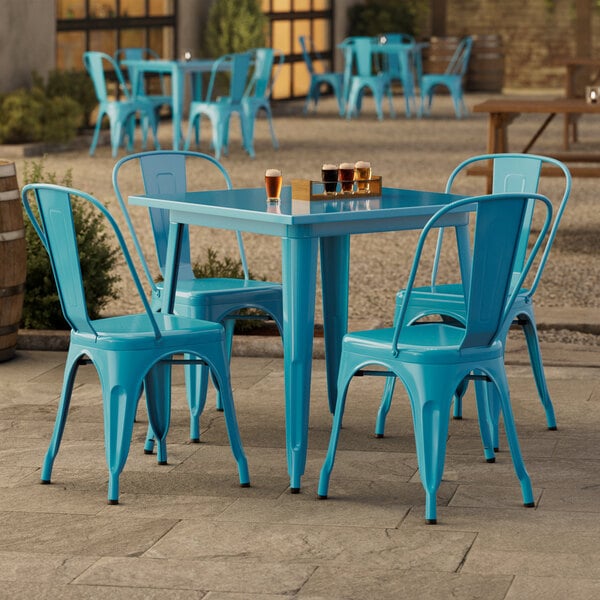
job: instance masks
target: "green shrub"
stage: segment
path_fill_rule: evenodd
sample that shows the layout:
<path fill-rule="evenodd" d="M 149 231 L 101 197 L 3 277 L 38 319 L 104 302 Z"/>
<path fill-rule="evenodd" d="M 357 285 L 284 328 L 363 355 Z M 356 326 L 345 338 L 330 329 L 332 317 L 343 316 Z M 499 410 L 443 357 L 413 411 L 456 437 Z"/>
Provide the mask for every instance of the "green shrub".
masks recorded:
<path fill-rule="evenodd" d="M 80 105 L 83 116 L 83 127 L 91 127 L 91 115 L 97 104 L 97 100 L 91 79 L 86 71 L 70 70 L 54 70 L 49 73 L 45 89 L 47 95 L 52 98 L 57 97 L 68 97 L 75 101 Z"/>
<path fill-rule="evenodd" d="M 227 53 L 243 52 L 252 48 L 265 46 L 266 40 L 267 19 L 262 10 L 260 0 L 216 0 L 212 5 L 209 11 L 204 39 L 204 50 L 207 56 L 217 57 Z"/>
<path fill-rule="evenodd" d="M 83 123 L 84 106 L 76 100 L 75 89 L 64 83 L 70 81 L 69 76 L 62 78 L 52 74 L 47 87 L 39 75 L 33 73 L 33 86 L 29 89 L 19 89 L 3 96 L 0 100 L 0 143 L 23 143 L 41 141 L 63 143 L 73 139 Z"/>
<path fill-rule="evenodd" d="M 90 318 L 94 319 L 99 317 L 101 311 L 111 299 L 117 297 L 116 286 L 119 278 L 114 271 L 120 251 L 111 245 L 105 230 L 104 219 L 88 204 L 74 202 L 73 209 L 75 227 L 80 245 L 80 259 Z M 27 216 L 25 214 L 25 227 L 27 247 L 27 266 L 26 287 L 21 327 L 35 329 L 70 329 L 63 317 L 59 299 L 47 253 Z M 70 169 L 59 181 L 55 173 L 45 171 L 43 159 L 39 162 L 25 163 L 24 174 L 24 184 L 35 182 L 56 183 L 67 186 L 72 186 L 72 177 Z"/>
<path fill-rule="evenodd" d="M 394 0 L 367 0 L 362 4 L 357 4 L 348 8 L 348 17 L 350 25 L 349 36 L 375 36 L 382 33 L 394 32 L 405 33 L 418 36 L 424 17 L 428 12 L 429 1 L 423 0 L 406 0 L 402 1 Z"/>

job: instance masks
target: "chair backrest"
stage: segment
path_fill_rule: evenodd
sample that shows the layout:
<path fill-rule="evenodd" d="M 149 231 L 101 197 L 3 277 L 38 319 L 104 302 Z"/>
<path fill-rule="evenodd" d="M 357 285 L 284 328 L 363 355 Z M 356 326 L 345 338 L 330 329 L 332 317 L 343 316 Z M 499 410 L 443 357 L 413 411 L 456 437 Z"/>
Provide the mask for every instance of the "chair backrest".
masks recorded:
<path fill-rule="evenodd" d="M 402 33 L 383 33 L 378 36 L 377 43 L 381 45 L 392 44 L 401 44 L 401 45 L 414 48 L 416 41 L 413 35 Z M 383 55 L 381 69 L 385 71 L 392 76 L 399 76 L 402 72 L 402 64 L 399 53 L 387 53 Z"/>
<path fill-rule="evenodd" d="M 227 99 L 230 104 L 239 104 L 243 97 L 248 83 L 248 79 L 252 56 L 250 52 L 245 52 L 241 53 L 234 53 L 221 56 L 214 62 L 211 73 L 209 84 L 207 89 L 206 100 L 211 101 L 217 74 L 226 69 L 229 81 L 229 86 Z"/>
<path fill-rule="evenodd" d="M 572 180 L 569 170 L 563 163 L 553 158 L 537 155 L 518 153 L 501 153 L 481 155 L 469 158 L 458 165 L 449 176 L 446 187 L 446 192 L 451 192 L 457 177 L 476 163 L 480 163 L 492 168 L 492 193 L 515 192 L 533 193 L 538 192 L 541 172 L 544 165 L 561 171 L 563 175 L 562 194 L 559 203 L 555 206 L 553 223 L 528 293 L 530 296 L 535 293 L 570 195 Z M 514 278 L 516 282 L 524 265 L 532 222 L 534 201 L 531 205 L 525 216 L 516 258 Z M 441 242 L 444 229 L 440 229 L 431 280 L 435 283 L 441 250 Z"/>
<path fill-rule="evenodd" d="M 314 46 L 312 40 L 309 36 L 299 36 L 299 41 L 302 53 L 303 59 L 308 70 L 311 75 L 316 73 L 312 59 L 311 55 L 315 54 Z"/>
<path fill-rule="evenodd" d="M 122 249 L 123 255 L 132 275 L 134 282 L 155 333 L 156 338 L 160 338 L 160 332 L 122 235 L 114 219 L 107 209 L 96 199 L 82 191 L 57 185 L 36 183 L 27 185 L 22 189 L 22 203 L 49 256 L 64 316 L 73 330 L 97 336 L 98 332 L 88 314 L 80 262 L 78 241 L 73 219 L 72 202 L 77 201 L 89 202 L 108 220 Z"/>
<path fill-rule="evenodd" d="M 347 38 L 345 49 L 347 60 L 347 64 L 354 64 L 355 69 L 358 76 L 365 77 L 371 76 L 373 72 L 373 48 L 376 43 L 376 39 L 371 37 L 363 36 L 356 36 L 351 38 Z M 350 52 L 352 59 L 348 60 Z"/>
<path fill-rule="evenodd" d="M 244 92 L 244 97 L 267 98 L 271 95 L 272 88 L 282 66 L 284 58 L 284 54 L 278 50 L 270 48 L 256 48 L 251 51 L 254 68 L 252 76 Z M 277 57 L 277 62 L 274 72 L 273 69 L 275 61 L 275 57 Z"/>
<path fill-rule="evenodd" d="M 94 87 L 97 99 L 101 104 L 109 100 L 106 72 L 107 67 L 114 72 L 120 91 L 128 101 L 130 99 L 130 95 L 125 83 L 123 75 L 116 61 L 109 55 L 101 52 L 93 51 L 86 51 L 83 56 L 84 65 L 92 80 Z"/>
<path fill-rule="evenodd" d="M 451 212 L 468 208 L 475 211 L 475 222 L 472 246 L 472 257 L 468 281 L 463 281 L 466 307 L 465 334 L 461 344 L 462 349 L 486 346 L 494 342 L 508 313 L 549 229 L 552 217 L 552 204 L 546 197 L 539 194 L 519 193 L 501 193 L 458 200 L 439 210 L 428 222 L 420 235 L 404 298 L 395 328 L 393 346 L 395 354 L 402 329 L 405 325 L 406 315 L 424 244 L 428 235 L 444 216 Z M 532 246 L 517 282 L 513 285 L 513 275 L 524 221 L 532 201 L 543 210 L 543 222 Z"/>
<path fill-rule="evenodd" d="M 472 46 L 472 38 L 469 36 L 465 36 L 459 43 L 445 71 L 445 74 L 450 75 L 458 75 L 462 77 L 466 74 Z"/>
<path fill-rule="evenodd" d="M 122 167 L 133 161 L 139 165 L 145 193 L 149 195 L 160 195 L 171 196 L 185 193 L 188 189 L 188 160 L 195 162 L 189 164 L 190 172 L 192 168 L 206 169 L 208 163 L 214 166 L 222 176 L 227 189 L 232 189 L 232 182 L 226 170 L 216 158 L 205 154 L 189 151 L 172 151 L 167 150 L 136 153 L 125 157 L 115 164 L 112 175 L 113 187 L 142 266 L 152 289 L 156 293 L 156 286 L 131 219 L 122 190 L 119 178 Z M 167 210 L 156 208 L 148 208 L 149 212 L 155 246 L 156 255 L 160 271 L 164 276 L 169 230 L 169 214 Z M 184 231 L 179 267 L 179 279 L 193 279 L 188 227 Z M 249 278 L 244 248 L 241 233 L 236 232 L 240 255 L 245 278 Z M 198 168 L 197 163 L 202 163 Z"/>
<path fill-rule="evenodd" d="M 122 60 L 132 60 L 155 59 L 161 59 L 160 54 L 151 48 L 139 47 L 128 47 L 118 49 L 115 54 L 115 59 L 118 63 Z"/>

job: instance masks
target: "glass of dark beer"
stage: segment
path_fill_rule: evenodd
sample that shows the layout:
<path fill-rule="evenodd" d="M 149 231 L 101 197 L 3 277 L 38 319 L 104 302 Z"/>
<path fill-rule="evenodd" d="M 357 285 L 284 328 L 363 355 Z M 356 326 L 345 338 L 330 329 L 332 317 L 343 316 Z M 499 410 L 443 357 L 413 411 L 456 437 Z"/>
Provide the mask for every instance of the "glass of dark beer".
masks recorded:
<path fill-rule="evenodd" d="M 324 185 L 324 189 L 327 194 L 335 193 L 337 188 L 338 174 L 338 169 L 337 165 L 333 164 L 323 164 L 321 170 L 321 178 Z"/>
<path fill-rule="evenodd" d="M 268 169 L 265 174 L 265 184 L 267 199 L 269 201 L 279 201 L 281 192 L 282 184 L 282 174 L 280 170 L 276 169 Z"/>
<path fill-rule="evenodd" d="M 340 163 L 338 170 L 338 179 L 341 184 L 341 188 L 342 192 L 352 192 L 354 183 L 354 163 Z"/>

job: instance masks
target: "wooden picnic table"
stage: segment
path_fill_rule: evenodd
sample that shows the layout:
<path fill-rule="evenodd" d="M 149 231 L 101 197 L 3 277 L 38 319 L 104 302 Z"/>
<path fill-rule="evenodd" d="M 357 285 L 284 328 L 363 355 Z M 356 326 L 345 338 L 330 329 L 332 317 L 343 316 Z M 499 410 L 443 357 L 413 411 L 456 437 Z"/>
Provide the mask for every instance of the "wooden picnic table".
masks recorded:
<path fill-rule="evenodd" d="M 520 152 L 527 153 L 557 114 L 571 115 L 592 114 L 600 114 L 600 103 L 592 104 L 587 102 L 582 98 L 533 99 L 529 98 L 499 98 L 487 100 L 474 106 L 472 112 L 488 113 L 488 153 L 498 153 L 509 152 L 508 131 L 509 125 L 523 113 L 537 113 L 546 115 L 545 120 Z M 549 154 L 553 157 L 564 162 L 589 163 L 584 166 L 569 166 L 572 176 L 600 177 L 600 152 L 581 152 L 566 151 Z M 484 166 L 470 169 L 469 173 L 475 175 L 486 175 L 488 179 L 488 191 L 491 187 L 491 171 Z M 547 174 L 553 174 L 551 167 Z"/>

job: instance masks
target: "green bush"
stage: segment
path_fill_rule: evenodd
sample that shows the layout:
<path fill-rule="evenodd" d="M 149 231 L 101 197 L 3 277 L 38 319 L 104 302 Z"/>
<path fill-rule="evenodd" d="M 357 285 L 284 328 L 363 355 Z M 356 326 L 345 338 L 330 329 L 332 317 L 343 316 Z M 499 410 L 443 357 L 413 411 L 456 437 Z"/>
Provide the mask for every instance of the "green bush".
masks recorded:
<path fill-rule="evenodd" d="M 76 100 L 74 85 L 66 85 L 66 81 L 71 81 L 70 76 L 60 77 L 52 74 L 47 86 L 39 76 L 33 73 L 33 86 L 29 89 L 19 89 L 9 93 L 0 98 L 0 143 L 23 143 L 41 141 L 63 143 L 73 139 L 83 123 L 84 106 Z"/>
<path fill-rule="evenodd" d="M 119 278 L 114 271 L 120 251 L 111 245 L 109 238 L 105 231 L 104 219 L 88 204 L 74 202 L 73 207 L 74 222 L 80 247 L 80 257 L 84 286 L 88 303 L 87 309 L 91 318 L 96 319 L 109 301 L 117 296 L 116 287 Z M 70 329 L 63 317 L 59 299 L 47 253 L 26 214 L 24 216 L 27 247 L 27 264 L 26 287 L 21 327 L 33 329 Z M 24 174 L 24 184 L 35 182 L 56 183 L 67 186 L 72 186 L 72 177 L 70 169 L 59 181 L 55 173 L 45 171 L 43 159 L 39 162 L 25 163 Z"/>
<path fill-rule="evenodd" d="M 260 0 L 216 0 L 212 5 L 209 11 L 204 39 L 204 51 L 207 56 L 217 57 L 228 53 L 243 52 L 252 48 L 265 46 L 266 41 L 267 19 L 262 10 Z"/>
<path fill-rule="evenodd" d="M 375 36 L 382 33 L 398 32 L 418 36 L 424 16 L 428 13 L 429 2 L 425 0 L 406 0 L 402 1 L 394 0 L 368 0 L 363 4 L 352 5 L 348 10 L 348 17 L 350 25 L 349 36 Z"/>
<path fill-rule="evenodd" d="M 97 105 L 97 100 L 91 79 L 86 71 L 70 70 L 54 70 L 49 73 L 45 89 L 47 95 L 52 98 L 59 97 L 68 97 L 74 100 L 80 105 L 83 116 L 83 127 L 91 127 L 91 116 L 93 111 Z"/>

